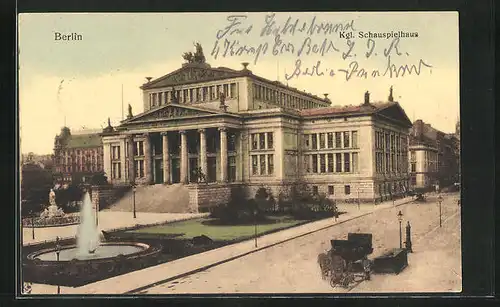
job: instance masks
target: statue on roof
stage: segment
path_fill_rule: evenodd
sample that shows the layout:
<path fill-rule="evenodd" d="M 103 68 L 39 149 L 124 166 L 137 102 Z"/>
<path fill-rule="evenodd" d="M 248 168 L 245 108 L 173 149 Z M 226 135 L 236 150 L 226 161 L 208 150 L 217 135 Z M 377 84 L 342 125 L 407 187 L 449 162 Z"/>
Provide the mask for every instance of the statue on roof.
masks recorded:
<path fill-rule="evenodd" d="M 108 117 L 108 127 L 111 127 L 110 117 Z"/>
<path fill-rule="evenodd" d="M 195 48 L 195 52 L 185 52 L 182 57 L 185 60 L 189 63 L 201 64 L 206 63 L 206 59 L 204 55 L 202 47 L 200 43 L 196 43 L 194 44 Z"/>
<path fill-rule="evenodd" d="M 175 87 L 172 87 L 171 102 L 171 103 L 176 104 L 179 102 L 178 99 L 177 94 L 176 96 L 177 91 L 176 91 Z"/>
<path fill-rule="evenodd" d="M 128 113 L 127 118 L 129 118 L 133 117 L 132 111 L 132 107 L 129 103 L 128 105 Z"/>
<path fill-rule="evenodd" d="M 393 102 L 394 101 L 393 94 L 393 86 L 391 86 L 389 92 L 388 100 L 389 102 Z"/>

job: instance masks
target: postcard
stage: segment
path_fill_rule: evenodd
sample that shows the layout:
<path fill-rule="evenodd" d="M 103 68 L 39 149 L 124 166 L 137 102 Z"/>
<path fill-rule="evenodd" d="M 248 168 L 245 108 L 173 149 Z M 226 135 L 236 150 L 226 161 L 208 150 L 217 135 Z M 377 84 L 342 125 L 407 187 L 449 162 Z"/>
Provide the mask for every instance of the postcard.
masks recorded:
<path fill-rule="evenodd" d="M 20 176 L 20 244 L 18 284 L 21 297 L 76 294 L 85 295 L 257 294 L 261 295 L 300 294 L 460 293 L 462 289 L 460 171 L 459 56 L 458 12 L 357 12 L 75 13 L 19 14 L 18 21 Z"/>

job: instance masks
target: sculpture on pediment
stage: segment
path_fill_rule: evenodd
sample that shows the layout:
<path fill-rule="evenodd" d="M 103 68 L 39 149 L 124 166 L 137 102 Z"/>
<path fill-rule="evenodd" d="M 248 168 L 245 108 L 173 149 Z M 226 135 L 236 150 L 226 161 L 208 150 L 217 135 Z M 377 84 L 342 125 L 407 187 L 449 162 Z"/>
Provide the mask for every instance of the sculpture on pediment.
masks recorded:
<path fill-rule="evenodd" d="M 129 103 L 128 105 L 128 113 L 127 118 L 129 118 L 133 117 L 132 111 L 132 107 Z"/>
<path fill-rule="evenodd" d="M 185 60 L 189 63 L 203 64 L 206 63 L 206 59 L 204 55 L 202 47 L 200 43 L 196 43 L 194 44 L 195 48 L 195 52 L 185 52 L 182 57 Z"/>
<path fill-rule="evenodd" d="M 173 86 L 172 91 L 172 93 L 171 98 L 172 96 L 171 101 L 171 103 L 176 104 L 180 101 L 179 100 L 178 98 L 176 89 Z"/>
<path fill-rule="evenodd" d="M 220 92 L 219 96 L 220 100 L 220 104 L 219 108 L 223 111 L 227 111 L 227 107 L 225 103 L 226 94 L 224 92 Z"/>

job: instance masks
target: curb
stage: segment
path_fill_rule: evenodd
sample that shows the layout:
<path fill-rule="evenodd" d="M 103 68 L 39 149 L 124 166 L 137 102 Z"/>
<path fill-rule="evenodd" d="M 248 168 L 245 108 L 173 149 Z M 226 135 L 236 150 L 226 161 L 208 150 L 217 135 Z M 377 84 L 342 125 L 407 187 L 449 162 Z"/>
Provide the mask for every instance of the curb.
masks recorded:
<path fill-rule="evenodd" d="M 329 225 L 301 234 L 290 237 L 290 238 L 266 245 L 238 255 L 210 264 L 201 267 L 193 270 L 170 277 L 165 279 L 127 291 L 123 294 L 128 294 L 130 295 L 159 285 L 164 284 L 177 279 L 201 272 L 211 268 L 243 257 L 248 255 L 283 243 L 321 231 L 346 222 L 372 214 L 378 210 L 374 210 L 369 212 L 337 222 L 334 224 Z M 406 204 L 410 203 L 414 199 L 410 199 L 397 205 L 393 206 L 393 207 L 397 207 Z M 240 242 L 241 243 L 253 240 L 254 238 Z M 387 209 L 392 207 L 386 207 L 379 210 Z"/>

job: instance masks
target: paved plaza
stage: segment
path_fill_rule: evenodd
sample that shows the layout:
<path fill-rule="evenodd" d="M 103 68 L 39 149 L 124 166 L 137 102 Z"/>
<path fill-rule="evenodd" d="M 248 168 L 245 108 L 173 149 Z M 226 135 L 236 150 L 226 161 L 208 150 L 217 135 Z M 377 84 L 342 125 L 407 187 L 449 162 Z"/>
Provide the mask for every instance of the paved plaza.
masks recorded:
<path fill-rule="evenodd" d="M 396 215 L 400 209 L 404 216 L 404 225 L 408 219 L 412 226 L 412 236 L 414 253 L 408 255 L 409 266 L 399 275 L 373 275 L 372 280 L 363 282 L 350 291 L 355 292 L 370 292 L 409 291 L 414 292 L 461 291 L 460 218 L 459 208 L 457 202 L 459 194 L 443 194 L 442 213 L 443 227 L 439 229 L 439 207 L 436 202 L 437 196 L 430 194 L 427 203 L 408 203 L 409 199 L 383 203 L 379 205 L 340 205 L 340 209 L 349 212 L 341 216 L 337 222 L 327 219 L 307 224 L 264 236 L 258 239 L 258 249 L 254 248 L 254 240 L 246 241 L 108 279 L 77 288 L 62 287 L 61 294 L 121 294 L 125 293 L 158 294 L 205 293 L 337 293 L 347 291 L 341 288 L 331 288 L 328 282 L 321 279 L 317 258 L 318 254 L 329 249 L 331 239 L 345 239 L 349 232 L 372 232 L 374 252 L 370 257 L 379 255 L 391 248 L 399 246 L 399 226 Z M 56 294 L 56 286 L 34 284 L 32 294 Z"/>

